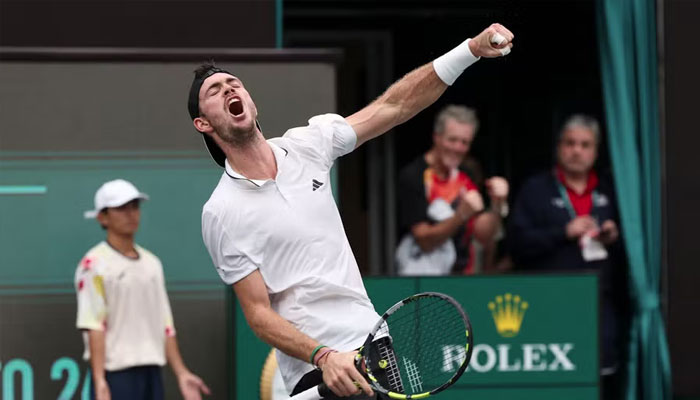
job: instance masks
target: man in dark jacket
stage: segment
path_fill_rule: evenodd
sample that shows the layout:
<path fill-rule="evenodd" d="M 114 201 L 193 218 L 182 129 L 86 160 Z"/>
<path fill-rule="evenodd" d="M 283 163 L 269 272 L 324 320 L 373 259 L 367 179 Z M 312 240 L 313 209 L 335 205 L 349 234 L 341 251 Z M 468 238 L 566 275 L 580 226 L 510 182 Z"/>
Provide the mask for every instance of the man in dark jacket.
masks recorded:
<path fill-rule="evenodd" d="M 519 268 L 531 270 L 553 270 L 564 271 L 593 270 L 599 272 L 602 298 L 602 308 L 601 312 L 603 357 L 601 361 L 601 375 L 614 375 L 619 365 L 619 327 L 622 315 L 621 305 L 626 294 L 624 287 L 624 263 L 620 246 L 615 193 L 611 182 L 597 174 L 593 167 L 596 160 L 599 141 L 599 126 L 596 120 L 588 116 L 574 115 L 566 121 L 560 133 L 556 150 L 557 164 L 552 170 L 531 177 L 523 186 L 514 205 L 507 235 L 513 259 Z"/>

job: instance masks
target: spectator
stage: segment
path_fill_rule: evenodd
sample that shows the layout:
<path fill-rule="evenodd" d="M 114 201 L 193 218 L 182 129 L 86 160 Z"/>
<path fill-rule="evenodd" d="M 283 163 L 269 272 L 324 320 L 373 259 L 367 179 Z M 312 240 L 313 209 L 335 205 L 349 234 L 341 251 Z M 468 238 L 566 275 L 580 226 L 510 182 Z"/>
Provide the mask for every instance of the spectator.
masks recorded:
<path fill-rule="evenodd" d="M 90 362 L 92 373 L 91 398 L 99 400 L 162 400 L 164 396 L 161 369 L 167 359 L 176 375 L 182 396 L 187 400 L 201 400 L 200 391 L 209 395 L 209 390 L 202 380 L 187 369 L 180 355 L 160 260 L 147 250 L 133 243 L 140 219 L 140 202 L 149 198 L 129 182 L 119 179 L 102 184 L 95 196 L 95 209 L 84 214 L 89 218 L 96 218 L 106 232 L 106 239 L 89 250 L 77 267 L 75 278 L 78 305 L 77 326 L 82 331 L 85 345 L 84 358 Z"/>
<path fill-rule="evenodd" d="M 594 169 L 600 138 L 598 121 L 588 116 L 574 115 L 567 120 L 560 132 L 556 148 L 556 166 L 551 170 L 531 177 L 523 186 L 518 195 L 514 205 L 507 236 L 515 266 L 530 270 L 566 270 L 570 271 L 591 270 L 599 271 L 602 297 L 603 348 L 602 373 L 607 376 L 615 373 L 619 359 L 618 328 L 622 313 L 621 306 L 624 293 L 623 264 L 619 243 L 618 216 L 613 186 L 609 179 L 599 176 Z"/>
<path fill-rule="evenodd" d="M 435 121 L 432 148 L 404 168 L 399 174 L 399 224 L 404 234 L 396 253 L 399 275 L 444 275 L 452 272 L 468 274 L 476 272 L 474 238 L 484 250 L 483 267 L 487 269 L 492 267 L 496 240 L 501 230 L 501 218 L 507 210 L 508 183 L 504 178 L 494 177 L 485 181 L 490 200 L 491 210 L 485 212 L 483 199 L 476 186 L 462 167 L 464 161 L 478 128 L 478 120 L 474 111 L 464 106 L 449 105 L 438 114 Z"/>

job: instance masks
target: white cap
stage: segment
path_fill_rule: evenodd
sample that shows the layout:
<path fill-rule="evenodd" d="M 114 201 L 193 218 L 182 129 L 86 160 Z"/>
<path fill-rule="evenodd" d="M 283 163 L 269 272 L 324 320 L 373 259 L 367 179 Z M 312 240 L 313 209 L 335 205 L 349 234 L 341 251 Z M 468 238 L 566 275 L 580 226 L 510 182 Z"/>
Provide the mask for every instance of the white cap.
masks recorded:
<path fill-rule="evenodd" d="M 84 212 L 84 218 L 95 218 L 98 213 L 105 208 L 119 207 L 135 199 L 144 200 L 150 199 L 145 193 L 141 193 L 132 183 L 122 179 L 117 179 L 104 183 L 97 191 L 94 198 L 94 203 L 95 209 Z"/>

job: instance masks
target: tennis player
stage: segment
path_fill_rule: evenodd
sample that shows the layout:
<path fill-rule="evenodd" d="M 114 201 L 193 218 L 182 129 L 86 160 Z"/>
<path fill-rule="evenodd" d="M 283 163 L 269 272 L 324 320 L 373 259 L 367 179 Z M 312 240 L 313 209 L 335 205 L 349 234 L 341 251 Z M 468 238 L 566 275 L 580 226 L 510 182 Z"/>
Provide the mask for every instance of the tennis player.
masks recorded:
<path fill-rule="evenodd" d="M 241 80 L 231 73 L 208 64 L 197 69 L 189 94 L 188 109 L 195 128 L 201 133 L 212 157 L 224 170 L 218 185 L 203 208 L 202 221 L 203 239 L 220 277 L 233 288 L 249 325 L 260 338 L 277 349 L 279 367 L 288 392 L 295 394 L 323 382 L 339 397 L 359 394 L 357 383 L 366 396 L 375 395 L 353 364 L 354 355 L 379 317 L 367 295 L 330 188 L 330 170 L 334 160 L 409 119 L 434 102 L 467 68 L 481 57 L 499 57 L 511 51 L 513 34 L 502 25 L 494 24 L 432 62 L 417 68 L 392 85 L 375 101 L 347 118 L 331 113 L 310 118 L 307 126 L 288 130 L 282 137 L 265 140 L 257 122 L 258 110 Z"/>

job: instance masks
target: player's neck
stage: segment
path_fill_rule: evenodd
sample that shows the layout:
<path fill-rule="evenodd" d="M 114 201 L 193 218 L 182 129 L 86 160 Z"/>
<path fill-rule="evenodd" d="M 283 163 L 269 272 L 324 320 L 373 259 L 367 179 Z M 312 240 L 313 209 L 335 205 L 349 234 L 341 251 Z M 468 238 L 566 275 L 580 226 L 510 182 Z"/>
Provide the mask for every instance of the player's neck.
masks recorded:
<path fill-rule="evenodd" d="M 125 235 L 119 234 L 115 232 L 108 231 L 106 241 L 112 248 L 128 258 L 138 258 L 138 253 L 135 248 L 134 243 L 134 239 L 133 235 Z"/>
<path fill-rule="evenodd" d="M 246 178 L 260 180 L 275 179 L 277 174 L 277 162 L 273 151 L 270 145 L 261 137 L 244 148 L 234 149 L 227 155 L 228 162 L 235 171 L 245 176 Z"/>

